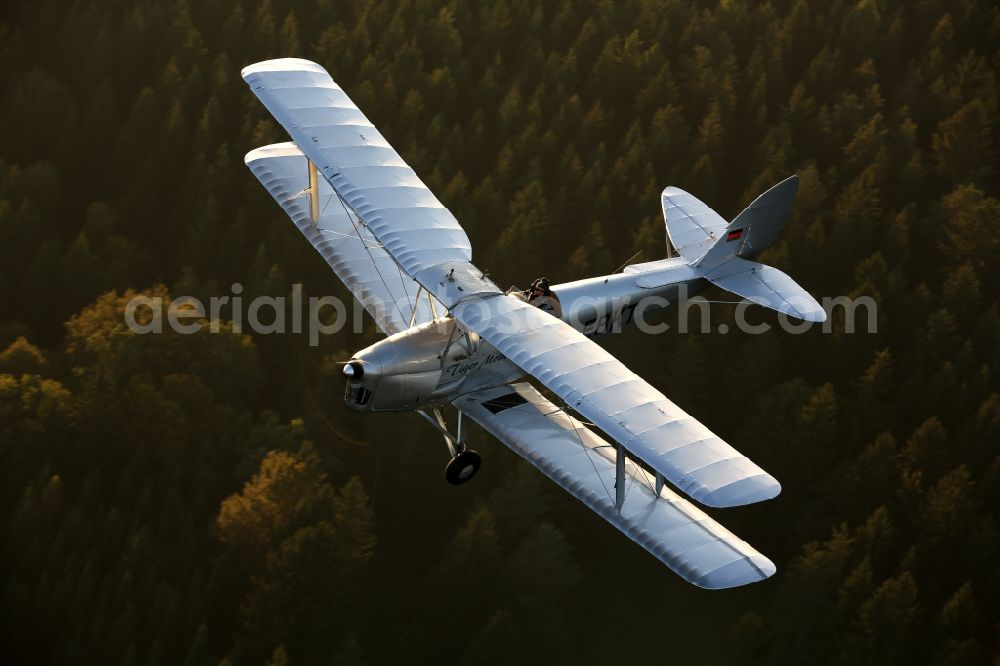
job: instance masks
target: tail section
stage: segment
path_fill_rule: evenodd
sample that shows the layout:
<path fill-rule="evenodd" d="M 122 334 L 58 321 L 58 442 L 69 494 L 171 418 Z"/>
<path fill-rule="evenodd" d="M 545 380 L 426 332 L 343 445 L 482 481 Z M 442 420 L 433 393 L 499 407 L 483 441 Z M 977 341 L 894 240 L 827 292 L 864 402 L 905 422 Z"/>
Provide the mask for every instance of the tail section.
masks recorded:
<path fill-rule="evenodd" d="M 715 211 L 689 193 L 674 187 L 667 187 L 662 194 L 663 211 L 669 239 L 680 255 L 708 281 L 750 301 L 807 321 L 820 322 L 826 320 L 826 313 L 814 298 L 786 274 L 779 270 L 747 259 L 756 256 L 775 242 L 788 217 L 798 189 L 798 177 L 793 175 L 777 184 L 759 196 L 728 225 Z"/>
<path fill-rule="evenodd" d="M 714 210 L 688 192 L 675 187 L 667 187 L 660 197 L 669 240 L 678 253 L 692 265 L 711 264 L 729 256 L 753 257 L 774 243 L 787 219 L 798 190 L 798 177 L 793 175 L 777 184 L 759 196 L 728 225 Z"/>

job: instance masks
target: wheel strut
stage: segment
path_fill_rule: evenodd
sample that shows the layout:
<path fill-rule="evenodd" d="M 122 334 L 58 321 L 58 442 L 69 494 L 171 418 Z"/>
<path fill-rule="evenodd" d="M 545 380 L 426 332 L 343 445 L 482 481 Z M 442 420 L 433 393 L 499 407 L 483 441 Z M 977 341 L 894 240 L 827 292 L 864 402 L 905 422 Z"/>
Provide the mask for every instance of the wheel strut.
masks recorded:
<path fill-rule="evenodd" d="M 456 434 L 452 435 L 448 430 L 442 413 L 439 408 L 435 408 L 433 418 L 421 409 L 416 412 L 438 430 L 443 436 L 451 457 L 445 469 L 445 479 L 453 485 L 461 485 L 471 479 L 478 471 L 482 463 L 482 457 L 476 452 L 468 449 L 463 440 L 463 416 L 461 411 L 458 412 Z"/>

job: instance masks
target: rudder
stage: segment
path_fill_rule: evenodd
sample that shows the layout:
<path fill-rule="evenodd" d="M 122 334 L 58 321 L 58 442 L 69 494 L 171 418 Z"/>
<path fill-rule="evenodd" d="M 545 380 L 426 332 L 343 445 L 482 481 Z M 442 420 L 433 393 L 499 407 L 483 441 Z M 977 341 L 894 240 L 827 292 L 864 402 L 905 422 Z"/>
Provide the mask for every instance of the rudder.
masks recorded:
<path fill-rule="evenodd" d="M 696 264 L 708 267 L 720 263 L 733 256 L 747 258 L 754 257 L 774 243 L 788 218 L 798 190 L 798 176 L 792 175 L 761 194 L 730 223 Z"/>

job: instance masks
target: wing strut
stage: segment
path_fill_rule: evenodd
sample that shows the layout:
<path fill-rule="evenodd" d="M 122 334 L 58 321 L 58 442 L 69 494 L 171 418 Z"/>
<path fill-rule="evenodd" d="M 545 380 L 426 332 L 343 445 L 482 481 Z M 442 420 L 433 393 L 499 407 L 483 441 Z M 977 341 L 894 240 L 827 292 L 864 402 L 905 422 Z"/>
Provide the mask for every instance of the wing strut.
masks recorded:
<path fill-rule="evenodd" d="M 615 505 L 618 512 L 620 513 L 625 499 L 625 465 L 626 455 L 624 447 L 619 443 L 616 448 L 616 479 L 615 483 L 616 495 Z"/>
<path fill-rule="evenodd" d="M 320 214 L 319 198 L 320 186 L 319 175 L 315 164 L 309 159 L 307 159 L 308 179 L 308 188 L 310 207 L 310 216 L 314 225 L 317 224 Z"/>
<path fill-rule="evenodd" d="M 420 297 L 424 289 L 423 285 L 420 285 L 416 294 L 415 302 L 409 322 L 409 326 L 413 328 L 417 314 L 417 306 L 419 302 Z M 430 298 L 430 294 L 428 291 L 428 295 Z M 433 305 L 430 306 L 433 308 Z"/>

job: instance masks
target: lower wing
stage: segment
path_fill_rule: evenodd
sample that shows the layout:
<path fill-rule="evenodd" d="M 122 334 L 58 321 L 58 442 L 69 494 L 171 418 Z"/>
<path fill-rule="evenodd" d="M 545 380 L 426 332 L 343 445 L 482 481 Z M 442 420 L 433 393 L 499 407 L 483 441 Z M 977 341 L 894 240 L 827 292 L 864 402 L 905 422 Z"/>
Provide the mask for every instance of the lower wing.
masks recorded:
<path fill-rule="evenodd" d="M 615 503 L 616 457 L 614 447 L 548 400 L 526 382 L 471 393 L 456 399 L 454 405 L 563 488 L 652 554 L 687 581 L 701 587 L 715 589 L 734 587 L 764 580 L 777 570 L 771 561 L 692 504 L 666 487 L 657 492 L 655 477 L 630 460 L 625 463 L 626 490 L 620 512 Z"/>

